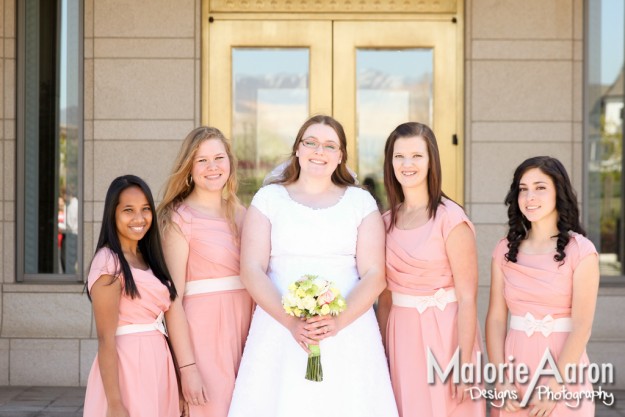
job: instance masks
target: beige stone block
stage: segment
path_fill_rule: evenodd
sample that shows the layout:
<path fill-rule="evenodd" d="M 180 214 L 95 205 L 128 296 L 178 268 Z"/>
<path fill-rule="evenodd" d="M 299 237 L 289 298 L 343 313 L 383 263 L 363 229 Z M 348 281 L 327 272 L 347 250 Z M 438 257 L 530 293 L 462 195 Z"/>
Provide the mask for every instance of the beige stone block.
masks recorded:
<path fill-rule="evenodd" d="M 10 361 L 10 384 L 27 386 L 31 385 L 50 386 L 74 386 L 79 384 L 79 357 L 78 340 L 32 339 L 12 339 L 10 345 L 11 352 Z"/>
<path fill-rule="evenodd" d="M 95 247 L 94 240 L 98 241 L 97 240 L 98 236 L 94 237 L 93 222 L 85 222 L 83 226 L 83 243 L 84 265 L 84 270 L 88 271 L 91 260 L 95 252 Z M 85 272 L 83 281 L 87 281 L 86 280 L 88 274 Z"/>
<path fill-rule="evenodd" d="M 152 59 L 146 60 L 98 59 L 94 66 L 94 83 L 95 87 L 94 96 L 95 106 L 94 111 L 96 119 L 192 119 L 194 114 L 194 74 L 193 60 L 181 59 Z"/>
<path fill-rule="evenodd" d="M 131 2 L 123 0 L 111 0 L 107 1 L 94 1 L 94 37 L 129 38 L 148 37 L 165 38 L 174 37 L 193 38 L 196 29 L 195 18 L 195 0 L 135 0 Z"/>
<path fill-rule="evenodd" d="M 169 120 L 165 121 L 157 120 L 150 121 L 136 120 L 96 120 L 94 123 L 94 140 L 101 140 L 177 140 L 182 141 L 186 136 L 195 126 L 193 120 Z"/>
<path fill-rule="evenodd" d="M 591 339 L 587 346 L 587 352 L 591 363 L 595 363 L 600 365 L 605 364 L 612 364 L 614 371 L 614 385 L 606 386 L 602 385 L 603 389 L 612 392 L 616 390 L 621 390 L 625 389 L 625 372 L 622 371 L 625 369 L 625 356 L 622 354 L 625 341 L 604 342 L 598 341 L 591 337 Z M 610 414 L 597 414 L 598 417 L 602 415 L 607 417 Z M 615 317 L 622 317 L 622 313 Z M 619 320 L 610 320 L 613 322 Z"/>
<path fill-rule="evenodd" d="M 16 88 L 15 71 L 15 67 L 16 63 L 15 59 L 5 59 L 4 62 L 4 111 L 4 119 L 15 119 L 15 92 Z"/>
<path fill-rule="evenodd" d="M 153 195 L 158 195 L 168 175 L 180 145 L 180 141 L 159 141 L 155 142 L 147 141 L 96 141 L 94 154 L 99 156 L 95 161 L 94 190 L 97 201 L 103 201 L 110 182 L 119 175 L 134 174 L 145 180 L 152 190 Z M 94 219 L 102 218 L 95 213 L 94 213 Z"/>
<path fill-rule="evenodd" d="M 0 1 L 0 16 L 4 17 L 2 18 L 0 18 L 0 37 L 4 37 L 4 26 L 5 28 L 4 20 L 5 16 L 4 11 L 5 13 L 4 6 L 4 2 L 2 1 Z"/>
<path fill-rule="evenodd" d="M 3 211 L 4 220 L 8 222 L 14 222 L 15 220 L 15 202 L 11 201 L 7 202 L 5 202 L 3 206 L 4 206 Z"/>
<path fill-rule="evenodd" d="M 623 314 L 623 305 L 625 302 L 625 296 L 621 295 L 601 294 L 598 296 L 592 332 L 591 340 L 596 341 L 613 341 L 620 340 L 625 342 L 625 320 L 613 320 L 614 317 L 621 317 Z"/>
<path fill-rule="evenodd" d="M 573 94 L 573 121 L 578 122 L 583 122 L 583 63 L 580 61 L 574 61 L 573 64 L 573 82 L 571 87 Z"/>
<path fill-rule="evenodd" d="M 6 140 L 10 140 L 14 141 L 16 138 L 16 130 L 15 119 L 4 119 L 4 139 Z"/>
<path fill-rule="evenodd" d="M 583 151 L 583 147 L 582 143 L 573 143 L 572 146 L 573 157 L 573 161 L 571 169 L 572 170 L 569 174 L 573 186 L 577 194 L 579 202 L 581 202 L 583 195 L 583 176 L 584 170 Z"/>
<path fill-rule="evenodd" d="M 14 178 L 15 172 L 15 142 L 12 140 L 8 140 L 4 139 L 4 153 L 3 157 L 4 163 L 4 168 L 3 173 L 6 183 L 4 184 L 3 197 L 5 201 L 15 201 L 15 183 L 9 179 Z"/>
<path fill-rule="evenodd" d="M 84 131 L 83 136 L 84 134 L 84 140 L 87 141 L 92 141 L 93 139 L 93 124 L 94 126 L 93 120 L 89 120 L 85 119 L 83 123 L 84 123 L 83 127 Z"/>
<path fill-rule="evenodd" d="M 4 111 L 5 102 L 4 97 L 5 96 L 4 92 L 7 88 L 7 85 L 4 79 L 4 70 L 5 64 L 4 59 L 0 59 L 0 97 L 1 95 L 0 104 L 0 119 L 4 119 L 5 118 Z M 0 50 L 2 47 L 2 43 L 0 39 Z"/>
<path fill-rule="evenodd" d="M 3 222 L 3 232 L 2 236 L 3 240 L 3 249 L 2 253 L 3 261 L 3 283 L 12 283 L 16 281 L 15 272 L 15 234 L 14 236 L 15 228 L 15 222 Z"/>
<path fill-rule="evenodd" d="M 84 5 L 83 24 L 84 38 L 93 38 L 94 34 L 94 0 L 84 0 L 83 3 Z"/>
<path fill-rule="evenodd" d="M 578 143 L 576 142 L 581 142 L 583 141 L 582 137 L 583 133 L 583 124 L 580 122 L 574 122 L 573 124 L 572 122 L 573 138 L 573 142 Z"/>
<path fill-rule="evenodd" d="M 83 221 L 87 224 L 93 221 L 93 201 L 84 201 L 83 204 Z"/>
<path fill-rule="evenodd" d="M 570 121 L 572 105 L 571 100 L 572 67 L 571 62 L 561 61 L 474 61 L 472 80 L 473 85 L 472 104 L 472 121 Z"/>
<path fill-rule="evenodd" d="M 15 9 L 15 0 L 4 0 L 4 36 L 6 38 L 16 38 L 15 29 L 16 14 Z"/>
<path fill-rule="evenodd" d="M 582 61 L 584 56 L 583 41 L 574 41 L 573 44 L 573 57 L 574 61 Z"/>
<path fill-rule="evenodd" d="M 94 42 L 93 38 L 85 38 L 83 42 L 83 49 L 84 59 L 93 59 L 94 57 Z"/>
<path fill-rule="evenodd" d="M 80 340 L 80 386 L 86 386 L 88 378 L 89 373 L 96 355 L 97 354 L 98 344 L 97 340 L 87 339 Z"/>
<path fill-rule="evenodd" d="M 479 279 L 478 284 L 481 286 L 490 286 L 490 266 L 492 253 L 499 240 L 506 236 L 507 229 L 504 224 L 499 225 L 489 224 L 475 224 L 476 232 L 476 237 L 478 257 L 478 265 Z"/>
<path fill-rule="evenodd" d="M 13 59 L 15 58 L 16 38 L 5 38 L 4 41 L 4 49 L 3 54 L 4 52 L 4 58 L 8 58 Z"/>
<path fill-rule="evenodd" d="M 4 245 L 4 222 L 0 220 L 0 253 L 3 253 Z M 0 268 L 0 284 L 1 284 L 6 281 L 5 280 L 5 273 L 4 268 Z M 0 312 L 1 310 L 1 299 L 2 297 L 0 295 Z M 4 260 L 1 256 L 0 258 L 4 263 Z"/>
<path fill-rule="evenodd" d="M 471 203 L 471 215 L 470 217 L 473 223 L 482 224 L 494 224 L 499 225 L 507 223 L 507 208 L 503 202 L 503 197 L 500 203 L 485 204 L 475 203 Z"/>
<path fill-rule="evenodd" d="M 93 201 L 94 197 L 94 171 L 95 167 L 94 156 L 94 141 L 85 141 L 83 145 L 83 159 L 84 163 L 83 182 L 84 182 L 83 186 L 84 200 L 87 201 Z"/>
<path fill-rule="evenodd" d="M 488 59 L 499 60 L 569 60 L 572 58 L 572 41 L 566 40 L 474 40 L 472 44 L 474 60 Z"/>
<path fill-rule="evenodd" d="M 513 174 L 517 166 L 527 158 L 540 155 L 548 155 L 558 158 L 570 172 L 572 160 L 572 151 L 571 146 L 564 146 L 560 143 L 540 142 L 542 143 L 473 143 L 472 148 L 472 158 L 470 163 L 473 168 L 472 179 L 472 194 L 469 199 L 473 204 L 480 203 L 500 203 L 505 197 L 509 189 Z"/>
<path fill-rule="evenodd" d="M 570 122 L 474 122 L 472 125 L 472 139 L 473 143 L 484 142 L 569 142 L 572 140 L 572 127 Z"/>
<path fill-rule="evenodd" d="M 96 58 L 194 58 L 195 47 L 193 38 L 154 39 L 144 38 L 135 39 L 129 38 L 122 39 L 114 38 L 96 38 L 94 41 L 94 53 Z"/>
<path fill-rule="evenodd" d="M 52 294 L 42 293 L 3 293 L 3 316 L 2 337 L 37 337 L 60 338 L 88 337 L 90 328 L 91 307 L 86 295 L 57 293 Z"/>
<path fill-rule="evenodd" d="M 577 40 L 583 39 L 584 23 L 583 18 L 584 20 L 584 0 L 573 0 L 573 38 Z"/>
<path fill-rule="evenodd" d="M 83 65 L 84 88 L 83 99 L 84 100 L 83 107 L 84 119 L 88 120 L 92 120 L 94 117 L 94 59 L 85 59 Z"/>
<path fill-rule="evenodd" d="M 472 36 L 476 39 L 570 39 L 573 31 L 573 7 L 570 0 L 527 0 L 523 1 L 513 0 L 481 0 L 473 3 L 472 11 L 473 17 L 473 31 Z"/>
<path fill-rule="evenodd" d="M 5 386 L 9 385 L 9 368 L 10 346 L 10 341 L 7 339 L 0 339 L 0 386 Z"/>

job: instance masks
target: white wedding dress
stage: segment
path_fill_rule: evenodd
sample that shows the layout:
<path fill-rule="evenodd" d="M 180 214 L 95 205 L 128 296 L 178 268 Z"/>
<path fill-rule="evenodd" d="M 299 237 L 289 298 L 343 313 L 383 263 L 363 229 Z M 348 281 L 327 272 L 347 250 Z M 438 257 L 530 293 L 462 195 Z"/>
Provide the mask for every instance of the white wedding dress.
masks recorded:
<path fill-rule="evenodd" d="M 378 325 L 372 308 L 334 336 L 320 342 L 323 382 L 313 382 L 305 379 L 307 355 L 294 339 L 289 331 L 259 307 L 256 307 L 235 386 L 229 417 L 394 417 L 398 415 Z M 251 203 L 271 221 L 271 252 L 268 270 L 268 275 L 282 294 L 287 290 L 288 285 L 306 274 L 313 274 L 334 282 L 344 296 L 348 295 L 359 280 L 355 257 L 358 228 L 363 218 L 378 208 L 374 200 L 367 191 L 354 187 L 348 187 L 343 196 L 334 206 L 323 209 L 313 209 L 295 202 L 282 185 L 269 185 L 258 191 Z"/>

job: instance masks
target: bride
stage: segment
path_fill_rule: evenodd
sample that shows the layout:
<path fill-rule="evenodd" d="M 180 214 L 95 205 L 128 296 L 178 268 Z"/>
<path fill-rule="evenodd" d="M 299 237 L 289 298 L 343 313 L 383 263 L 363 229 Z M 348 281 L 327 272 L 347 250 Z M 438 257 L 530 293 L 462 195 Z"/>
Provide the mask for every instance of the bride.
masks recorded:
<path fill-rule="evenodd" d="M 328 116 L 314 116 L 305 122 L 298 132 L 289 162 L 281 176 L 257 192 L 246 215 L 241 244 L 241 279 L 257 304 L 235 386 L 229 417 L 344 416 L 375 417 L 395 417 L 397 412 L 380 334 L 372 306 L 377 297 L 385 287 L 384 240 L 384 226 L 375 201 L 367 191 L 355 186 L 355 180 L 347 169 L 346 139 L 341 123 Z M 282 308 L 281 297 L 290 284 L 307 274 L 315 275 L 334 282 L 346 299 L 348 308 L 337 317 L 317 316 L 307 321 L 287 315 Z M 320 344 L 323 375 L 322 383 L 305 380 L 308 345 Z"/>

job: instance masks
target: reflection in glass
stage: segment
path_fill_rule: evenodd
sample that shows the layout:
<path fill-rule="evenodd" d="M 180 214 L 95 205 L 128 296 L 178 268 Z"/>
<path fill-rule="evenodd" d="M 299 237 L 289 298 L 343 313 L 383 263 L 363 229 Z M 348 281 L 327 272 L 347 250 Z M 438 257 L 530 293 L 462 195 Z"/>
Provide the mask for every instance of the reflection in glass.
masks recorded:
<path fill-rule="evenodd" d="M 82 13 L 81 0 L 61 0 L 41 2 L 37 0 L 26 0 L 25 6 L 24 101 L 24 179 L 25 185 L 24 208 L 24 274 L 62 274 L 75 275 L 79 270 L 79 192 L 78 185 L 80 125 L 82 116 L 79 107 L 80 81 L 80 21 Z"/>
<path fill-rule="evenodd" d="M 416 49 L 387 50 L 377 49 L 358 49 L 356 57 L 357 67 L 357 132 L 359 175 L 361 181 L 373 188 L 384 205 L 385 197 L 382 169 L 384 156 L 384 144 L 391 131 L 400 124 L 409 121 L 417 121 L 432 126 L 433 102 L 433 50 L 424 48 Z"/>
<path fill-rule="evenodd" d="M 624 184 L 622 180 L 623 156 L 623 100 L 625 89 L 623 80 L 624 74 L 625 8 L 622 0 L 600 0 L 588 2 L 588 40 L 587 97 L 586 108 L 588 112 L 586 151 L 588 174 L 586 210 L 588 233 L 600 254 L 601 275 L 624 275 L 623 263 L 625 250 L 623 192 Z"/>
<path fill-rule="evenodd" d="M 289 157 L 292 145 L 299 127 L 308 118 L 309 106 L 309 49 L 282 48 L 278 49 L 258 48 L 233 48 L 232 53 L 233 106 L 232 115 L 232 139 L 234 151 L 239 161 L 240 196 L 244 203 L 249 203 L 253 195 L 260 186 L 264 177 L 277 165 Z"/>

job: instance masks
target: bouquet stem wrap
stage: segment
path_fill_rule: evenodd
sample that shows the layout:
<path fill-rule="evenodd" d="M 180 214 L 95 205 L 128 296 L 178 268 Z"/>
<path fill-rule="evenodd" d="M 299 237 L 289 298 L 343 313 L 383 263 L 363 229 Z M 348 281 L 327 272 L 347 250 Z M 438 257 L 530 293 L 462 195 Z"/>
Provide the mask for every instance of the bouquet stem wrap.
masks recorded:
<path fill-rule="evenodd" d="M 323 372 L 321 362 L 321 354 L 319 345 L 309 345 L 308 347 L 311 352 L 310 353 L 308 359 L 306 372 L 305 379 L 312 381 L 318 382 L 323 381 Z"/>

